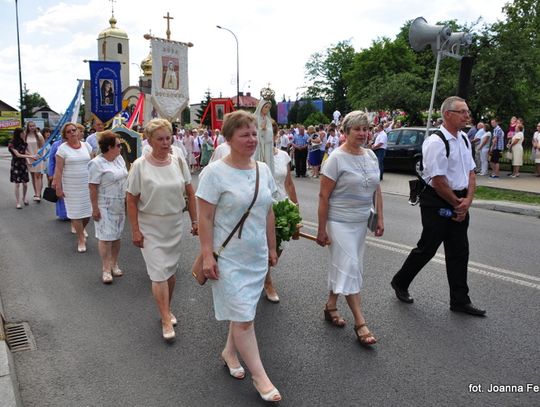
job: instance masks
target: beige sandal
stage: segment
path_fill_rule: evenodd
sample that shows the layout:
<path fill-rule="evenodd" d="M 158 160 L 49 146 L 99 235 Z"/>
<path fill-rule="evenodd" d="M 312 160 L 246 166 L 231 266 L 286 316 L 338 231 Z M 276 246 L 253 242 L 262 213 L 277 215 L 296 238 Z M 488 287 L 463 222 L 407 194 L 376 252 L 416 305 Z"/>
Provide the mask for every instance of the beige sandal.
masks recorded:
<path fill-rule="evenodd" d="M 102 274 L 102 282 L 105 284 L 111 284 L 113 281 L 113 277 L 111 273 L 112 272 L 106 272 L 105 270 Z"/>

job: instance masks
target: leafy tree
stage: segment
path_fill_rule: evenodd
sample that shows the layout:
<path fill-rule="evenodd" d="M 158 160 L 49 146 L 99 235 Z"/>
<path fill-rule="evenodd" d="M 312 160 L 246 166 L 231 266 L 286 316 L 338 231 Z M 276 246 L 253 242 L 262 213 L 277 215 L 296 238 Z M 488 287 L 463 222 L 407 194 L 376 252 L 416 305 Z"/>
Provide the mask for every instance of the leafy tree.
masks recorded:
<path fill-rule="evenodd" d="M 202 102 L 201 100 L 201 105 L 198 111 L 197 112 L 198 119 L 195 121 L 197 122 L 201 125 L 205 126 L 208 128 L 212 127 L 211 126 L 211 115 L 209 111 L 201 124 L 201 121 L 202 117 L 207 107 L 209 106 L 211 98 L 212 98 L 210 90 L 205 91 L 205 98 Z"/>
<path fill-rule="evenodd" d="M 527 128 L 531 129 L 540 114 L 540 69 L 537 62 L 540 58 L 540 3 L 536 0 L 515 0 L 502 8 L 506 15 L 506 20 L 498 22 L 490 26 L 484 25 L 471 50 L 476 62 L 473 71 L 471 83 L 471 97 L 469 102 L 471 109 L 478 117 L 495 115 L 501 118 L 504 123 L 508 123 L 511 116 L 524 117 Z"/>
<path fill-rule="evenodd" d="M 293 105 L 289 110 L 287 118 L 289 124 L 293 124 L 298 123 L 298 119 L 297 121 L 298 116 L 298 112 L 300 105 L 298 101 L 295 101 Z"/>
<path fill-rule="evenodd" d="M 315 99 L 320 98 L 325 100 L 325 112 L 330 113 L 337 108 L 342 112 L 347 112 L 351 109 L 347 99 L 348 89 L 348 82 L 345 77 L 352 67 L 352 63 L 355 53 L 355 51 L 349 40 L 334 44 L 324 52 L 312 54 L 305 66 L 306 70 L 306 79 L 312 83 L 308 88 L 306 94 L 309 97 Z"/>
<path fill-rule="evenodd" d="M 312 125 L 315 126 L 321 124 L 326 124 L 330 122 L 330 120 L 324 113 L 317 111 L 318 112 L 311 113 L 306 119 L 303 123 L 305 127 Z"/>
<path fill-rule="evenodd" d="M 22 114 L 24 118 L 28 118 L 33 116 L 32 110 L 36 108 L 47 107 L 49 106 L 45 99 L 37 92 L 30 93 L 26 86 L 23 91 L 23 105 L 19 107 L 21 107 Z"/>
<path fill-rule="evenodd" d="M 298 123 L 302 123 L 313 113 L 318 112 L 318 111 L 311 101 L 312 100 L 307 100 L 302 103 L 300 103 L 298 110 L 297 117 L 295 122 Z"/>

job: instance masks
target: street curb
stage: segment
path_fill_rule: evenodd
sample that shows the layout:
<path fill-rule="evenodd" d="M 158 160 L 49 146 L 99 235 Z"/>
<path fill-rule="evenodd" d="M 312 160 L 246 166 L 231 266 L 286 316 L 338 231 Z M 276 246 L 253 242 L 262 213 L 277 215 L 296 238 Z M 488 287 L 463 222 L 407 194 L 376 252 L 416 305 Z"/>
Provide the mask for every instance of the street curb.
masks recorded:
<path fill-rule="evenodd" d="M 540 206 L 522 204 L 514 202 L 500 201 L 474 200 L 472 206 L 474 207 L 508 213 L 512 213 L 517 214 L 528 216 L 540 217 Z"/>
<path fill-rule="evenodd" d="M 505 201 L 476 200 L 475 200 L 473 200 L 472 207 L 477 208 L 507 213 L 511 213 L 526 216 L 540 217 L 540 206 L 534 205 L 520 204 L 520 203 Z M 392 191 L 387 191 L 382 193 L 384 194 L 408 197 L 408 194 Z"/>
<path fill-rule="evenodd" d="M 10 351 L 5 340 L 4 325 L 4 316 L 2 302 L 0 297 L 0 398 L 2 407 L 21 407 L 23 406 L 19 391 L 19 386 L 15 370 L 15 365 Z"/>

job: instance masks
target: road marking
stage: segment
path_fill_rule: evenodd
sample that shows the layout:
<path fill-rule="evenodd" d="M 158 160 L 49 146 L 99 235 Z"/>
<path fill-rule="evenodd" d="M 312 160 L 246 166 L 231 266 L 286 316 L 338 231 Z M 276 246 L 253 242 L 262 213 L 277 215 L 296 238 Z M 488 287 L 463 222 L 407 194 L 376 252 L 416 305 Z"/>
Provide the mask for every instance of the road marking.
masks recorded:
<path fill-rule="evenodd" d="M 470 261 L 468 270 L 474 273 L 497 279 L 524 286 L 540 290 L 540 285 L 534 282 L 540 282 L 540 278 L 538 277 L 501 268 Z M 366 243 L 371 246 L 391 251 L 397 253 L 408 255 L 413 247 L 395 242 L 367 236 Z M 318 224 L 303 219 L 302 223 L 306 228 L 316 230 L 318 229 Z M 437 253 L 432 260 L 439 264 L 445 265 L 444 254 Z"/>

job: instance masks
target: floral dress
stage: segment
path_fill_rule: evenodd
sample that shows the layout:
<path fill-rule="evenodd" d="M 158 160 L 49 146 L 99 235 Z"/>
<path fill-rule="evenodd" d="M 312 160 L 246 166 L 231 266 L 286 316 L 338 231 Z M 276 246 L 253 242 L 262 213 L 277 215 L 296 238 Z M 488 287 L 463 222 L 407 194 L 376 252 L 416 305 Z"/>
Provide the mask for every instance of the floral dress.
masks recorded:
<path fill-rule="evenodd" d="M 11 165 L 10 172 L 10 183 L 28 183 L 29 181 L 28 166 L 25 158 L 20 158 L 15 155 L 13 151 L 16 151 L 20 154 L 27 154 L 27 148 L 28 146 L 26 142 L 20 142 L 16 144 L 10 143 L 8 147 L 9 150 L 12 155 Z"/>

